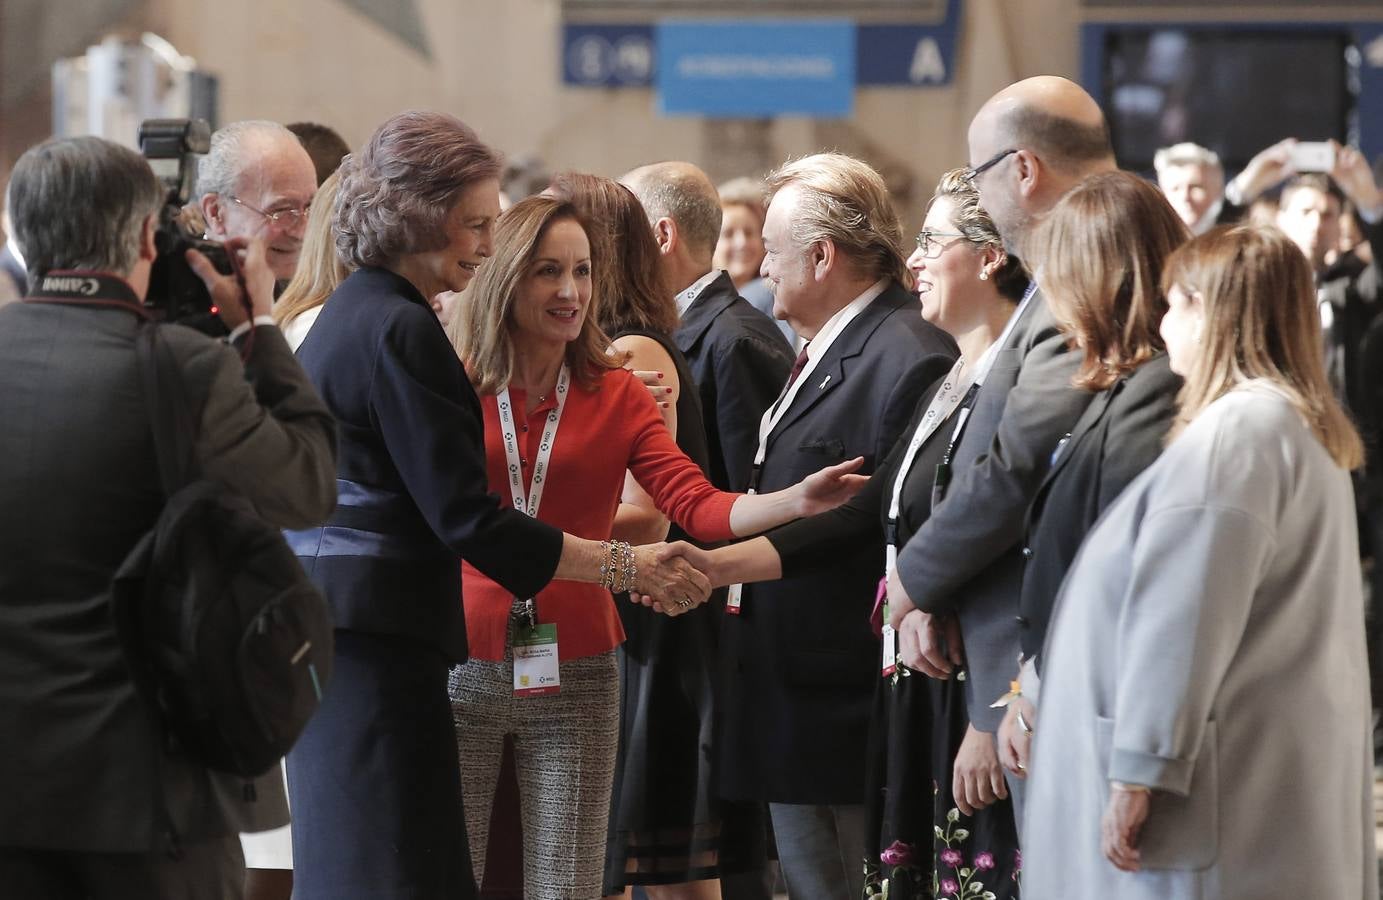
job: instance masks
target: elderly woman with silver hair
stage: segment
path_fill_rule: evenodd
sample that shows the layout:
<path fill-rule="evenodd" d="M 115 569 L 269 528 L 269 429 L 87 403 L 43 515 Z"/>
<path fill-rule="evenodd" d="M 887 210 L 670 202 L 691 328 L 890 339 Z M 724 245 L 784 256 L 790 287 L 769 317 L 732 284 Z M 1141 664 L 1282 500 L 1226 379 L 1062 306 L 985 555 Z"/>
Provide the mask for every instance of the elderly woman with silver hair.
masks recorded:
<path fill-rule="evenodd" d="M 391 118 L 342 166 L 334 219 L 338 255 L 354 271 L 335 291 L 299 350 L 299 357 L 339 424 L 338 508 L 325 527 L 289 534 L 299 557 L 332 606 L 337 629 L 334 677 L 319 711 L 288 758 L 297 898 L 474 897 L 455 741 L 447 694 L 448 666 L 468 656 L 460 579 L 462 557 L 517 597 L 532 597 L 553 578 L 642 586 L 676 604 L 705 600 L 708 582 L 688 566 L 660 563 L 653 549 L 579 539 L 500 504 L 488 491 L 481 405 L 427 300 L 437 292 L 463 290 L 491 252 L 492 227 L 499 214 L 499 159 L 463 122 L 441 113 L 407 112 Z"/>

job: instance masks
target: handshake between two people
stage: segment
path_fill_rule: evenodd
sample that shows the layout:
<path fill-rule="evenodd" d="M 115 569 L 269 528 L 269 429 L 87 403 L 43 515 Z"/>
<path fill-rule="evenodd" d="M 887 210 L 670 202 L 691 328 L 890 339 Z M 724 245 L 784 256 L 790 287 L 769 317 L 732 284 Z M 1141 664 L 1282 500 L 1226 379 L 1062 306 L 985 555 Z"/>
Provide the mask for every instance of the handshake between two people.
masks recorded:
<path fill-rule="evenodd" d="M 769 540 L 758 537 L 714 550 L 706 550 L 685 541 L 644 545 L 636 548 L 636 555 L 647 555 L 649 567 L 646 571 L 643 559 L 636 559 L 641 582 L 630 595 L 631 600 L 670 616 L 685 614 L 706 601 L 714 587 L 781 578 L 781 561 Z M 730 513 L 730 530 L 741 539 L 794 520 L 832 510 L 851 499 L 868 481 L 870 477 L 856 474 L 865 462 L 862 456 L 821 469 L 792 486 L 772 493 L 740 495 Z"/>

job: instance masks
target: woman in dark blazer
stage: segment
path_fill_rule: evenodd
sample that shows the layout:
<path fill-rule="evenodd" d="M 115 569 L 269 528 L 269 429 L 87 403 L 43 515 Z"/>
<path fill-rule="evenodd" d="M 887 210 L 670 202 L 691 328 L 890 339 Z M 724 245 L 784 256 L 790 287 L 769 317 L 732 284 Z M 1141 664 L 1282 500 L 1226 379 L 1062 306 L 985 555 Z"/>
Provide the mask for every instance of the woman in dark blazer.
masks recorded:
<path fill-rule="evenodd" d="M 1087 532 L 1125 487 L 1159 456 L 1173 420 L 1181 378 L 1171 371 L 1158 327 L 1168 303 L 1159 286 L 1164 260 L 1191 236 L 1160 191 L 1144 179 L 1121 171 L 1091 177 L 1064 196 L 1035 233 L 1031 247 L 1038 281 L 1061 328 L 1085 355 L 1074 385 L 1098 392 L 1073 429 L 1054 450 L 1054 461 L 1030 507 L 1019 620 L 1024 661 L 1020 689 L 1007 696 L 1008 709 L 999 733 L 1000 755 L 1011 774 L 1025 778 L 1029 745 L 1035 724 L 1036 691 L 1043 642 L 1059 587 Z"/>
<path fill-rule="evenodd" d="M 467 657 L 459 556 L 522 597 L 531 597 L 553 578 L 602 582 L 621 550 L 573 537 L 504 506 L 488 493 L 481 406 L 427 299 L 443 290 L 462 291 L 491 252 L 491 228 L 499 213 L 499 160 L 466 125 L 448 115 L 408 112 L 390 119 L 344 164 L 333 218 L 338 255 L 354 271 L 333 294 L 298 352 L 301 362 L 339 423 L 338 507 L 325 527 L 289 534 L 301 561 L 331 603 L 337 629 L 335 671 L 322 705 L 288 758 L 297 898 L 474 898 L 447 684 L 448 666 Z M 673 601 L 708 596 L 707 582 L 687 566 L 673 571 L 655 560 L 652 548 L 636 549 L 637 579 Z"/>

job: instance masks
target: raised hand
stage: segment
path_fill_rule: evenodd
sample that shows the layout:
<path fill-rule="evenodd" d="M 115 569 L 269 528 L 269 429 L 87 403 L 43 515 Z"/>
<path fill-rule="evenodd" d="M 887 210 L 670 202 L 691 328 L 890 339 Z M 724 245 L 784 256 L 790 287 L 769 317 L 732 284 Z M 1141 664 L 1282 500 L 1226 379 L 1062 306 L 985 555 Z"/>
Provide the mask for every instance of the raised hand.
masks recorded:
<path fill-rule="evenodd" d="M 869 477 L 855 474 L 864 464 L 864 457 L 856 458 L 821 469 L 804 479 L 795 489 L 801 491 L 798 500 L 799 516 L 809 516 L 832 509 L 848 501 L 868 483 Z"/>
<path fill-rule="evenodd" d="M 649 544 L 634 548 L 635 562 L 638 572 L 632 595 L 642 595 L 653 608 L 668 615 L 675 616 L 689 611 L 704 602 L 709 596 L 711 589 L 710 580 L 681 555 L 663 555 L 666 544 Z"/>
<path fill-rule="evenodd" d="M 1235 180 L 1239 188 L 1242 202 L 1246 204 L 1250 203 L 1267 190 L 1294 173 L 1291 163 L 1292 148 L 1298 141 L 1294 138 L 1287 138 L 1266 148 L 1253 157 L 1245 168 Z"/>
<path fill-rule="evenodd" d="M 1331 143 L 1335 150 L 1335 164 L 1329 175 L 1361 211 L 1371 212 L 1379 210 L 1383 203 L 1383 193 L 1379 189 L 1367 160 L 1360 151 L 1350 146 L 1340 144 L 1332 140 Z"/>
<path fill-rule="evenodd" d="M 231 329 L 255 317 L 269 314 L 272 309 L 274 278 L 265 258 L 265 242 L 261 237 L 250 240 L 235 238 L 225 242 L 225 248 L 238 274 L 224 275 L 217 271 L 203 254 L 191 249 L 186 252 L 186 259 L 192 269 L 206 285 L 223 323 Z"/>

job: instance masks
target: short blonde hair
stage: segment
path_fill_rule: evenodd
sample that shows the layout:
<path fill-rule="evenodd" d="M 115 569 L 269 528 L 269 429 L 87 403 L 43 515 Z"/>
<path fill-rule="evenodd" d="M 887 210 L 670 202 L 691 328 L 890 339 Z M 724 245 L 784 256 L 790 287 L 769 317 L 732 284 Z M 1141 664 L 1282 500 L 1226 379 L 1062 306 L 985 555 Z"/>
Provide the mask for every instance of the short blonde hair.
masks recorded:
<path fill-rule="evenodd" d="M 913 282 L 902 251 L 902 229 L 883 180 L 877 171 L 862 161 L 840 153 L 820 153 L 788 162 L 766 178 L 770 200 L 786 188 L 793 187 L 799 191 L 799 202 L 791 227 L 792 238 L 798 247 L 805 248 L 819 241 L 828 241 L 857 264 L 862 271 L 877 278 L 893 278 L 909 288 Z"/>
<path fill-rule="evenodd" d="M 553 223 L 564 220 L 575 222 L 588 230 L 572 204 L 549 197 L 533 195 L 518 202 L 499 217 L 494 230 L 494 255 L 481 268 L 459 302 L 447 331 L 478 393 L 491 396 L 506 387 L 512 378 L 515 356 L 512 337 L 513 311 L 518 288 L 543 238 Z M 608 354 L 610 341 L 597 324 L 595 307 L 590 306 L 578 337 L 567 345 L 566 360 L 575 381 L 588 389 L 594 388 L 605 371 L 621 367 L 626 357 Z"/>
<path fill-rule="evenodd" d="M 1207 406 L 1245 381 L 1260 378 L 1270 380 L 1287 394 L 1322 445 L 1340 467 L 1352 470 L 1363 464 L 1364 452 L 1360 436 L 1333 392 L 1326 373 L 1321 328 L 1311 265 L 1294 243 L 1276 228 L 1254 225 L 1218 227 L 1186 243 L 1168 258 L 1161 281 L 1165 293 L 1175 287 L 1200 298 L 1205 312 L 1200 354 L 1178 397 L 1179 412 L 1168 440 L 1173 438 Z"/>
<path fill-rule="evenodd" d="M 281 327 L 303 313 L 322 305 L 348 275 L 350 271 L 337 254 L 332 226 L 334 214 L 333 207 L 337 197 L 340 181 L 339 172 L 333 172 L 323 182 L 315 195 L 309 213 L 297 269 L 273 308 L 273 318 Z"/>

